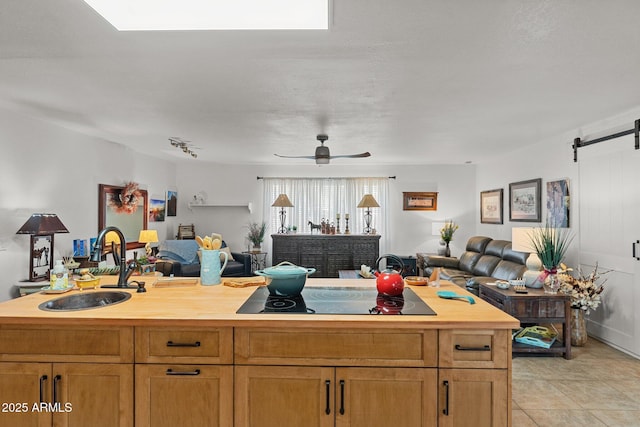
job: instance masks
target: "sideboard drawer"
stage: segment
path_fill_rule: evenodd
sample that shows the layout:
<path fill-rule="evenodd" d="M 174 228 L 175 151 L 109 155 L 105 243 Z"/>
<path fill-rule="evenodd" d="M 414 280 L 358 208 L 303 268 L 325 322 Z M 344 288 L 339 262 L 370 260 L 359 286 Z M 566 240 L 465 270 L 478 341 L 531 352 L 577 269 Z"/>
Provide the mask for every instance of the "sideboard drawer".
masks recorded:
<path fill-rule="evenodd" d="M 511 336 L 509 330 L 441 330 L 439 337 L 440 350 L 439 355 L 439 367 L 470 368 L 507 368 L 511 349 Z"/>
<path fill-rule="evenodd" d="M 135 357 L 137 363 L 195 363 L 218 364 L 231 364 L 233 360 L 233 328 L 168 328 L 136 327 L 136 348 Z"/>
<path fill-rule="evenodd" d="M 294 365 L 368 366 L 395 366 L 432 367 L 437 365 L 437 330 L 390 329 L 370 329 L 356 330 L 334 329 L 303 329 L 277 330 L 262 328 L 235 328 L 235 364 Z"/>

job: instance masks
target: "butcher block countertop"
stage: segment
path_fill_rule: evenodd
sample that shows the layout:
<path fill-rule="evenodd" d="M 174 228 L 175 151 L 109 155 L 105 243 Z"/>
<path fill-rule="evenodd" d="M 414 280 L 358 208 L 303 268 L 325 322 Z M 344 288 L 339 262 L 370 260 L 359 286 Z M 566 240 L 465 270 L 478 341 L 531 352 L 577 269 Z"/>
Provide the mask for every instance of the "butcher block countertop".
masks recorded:
<path fill-rule="evenodd" d="M 135 289 L 124 291 L 133 293 L 129 301 L 109 306 L 86 310 L 53 312 L 40 310 L 37 306 L 45 301 L 80 292 L 75 290 L 60 295 L 37 293 L 0 303 L 0 324 L 99 325 L 141 326 L 148 325 L 193 326 L 226 326 L 308 328 L 322 327 L 377 328 L 464 329 L 513 329 L 519 327 L 519 321 L 477 297 L 473 306 L 463 299 L 442 299 L 435 294 L 439 290 L 451 290 L 464 295 L 472 295 L 458 286 L 442 281 L 439 288 L 424 286 L 408 286 L 435 311 L 438 315 L 365 315 L 303 314 L 235 314 L 239 308 L 255 290 L 255 287 L 237 288 L 220 285 L 211 286 L 163 287 L 153 287 L 154 277 L 146 283 L 147 293 L 137 293 Z M 375 287 L 375 280 L 353 279 L 317 279 L 309 278 L 305 286 Z M 102 284 L 115 283 L 117 276 L 103 276 Z M 113 289 L 82 290 L 82 292 L 104 291 Z"/>

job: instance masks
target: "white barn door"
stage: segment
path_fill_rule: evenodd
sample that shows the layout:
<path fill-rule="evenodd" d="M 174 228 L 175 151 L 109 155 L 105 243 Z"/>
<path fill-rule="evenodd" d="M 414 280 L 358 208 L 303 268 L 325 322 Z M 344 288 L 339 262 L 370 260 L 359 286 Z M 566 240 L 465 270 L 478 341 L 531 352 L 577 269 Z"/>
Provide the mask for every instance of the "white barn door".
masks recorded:
<path fill-rule="evenodd" d="M 632 257 L 634 242 L 640 241 L 640 151 L 634 150 L 633 135 L 581 148 L 578 153 L 579 169 L 579 190 L 578 204 L 580 247 L 579 259 L 584 273 L 590 272 L 597 261 L 600 270 L 613 270 L 603 277 L 607 278 L 601 306 L 587 317 L 589 334 L 640 358 L 640 261 Z M 636 257 L 640 258 L 640 243 L 635 244 Z"/>

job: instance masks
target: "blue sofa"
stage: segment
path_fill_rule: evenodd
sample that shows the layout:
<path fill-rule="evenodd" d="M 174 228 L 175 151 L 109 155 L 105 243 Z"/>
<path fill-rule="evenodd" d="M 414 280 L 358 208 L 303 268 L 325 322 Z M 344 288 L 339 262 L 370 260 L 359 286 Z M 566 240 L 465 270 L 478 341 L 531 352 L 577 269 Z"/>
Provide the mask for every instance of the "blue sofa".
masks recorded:
<path fill-rule="evenodd" d="M 156 271 L 162 272 L 164 276 L 173 275 L 177 277 L 192 277 L 200 275 L 200 263 L 198 255 L 198 251 L 199 247 L 195 240 L 165 240 L 159 245 L 156 266 Z M 236 252 L 229 252 L 233 260 L 229 258 L 227 265 L 222 274 L 223 277 L 243 277 L 252 275 L 251 266 L 251 259 L 250 255 Z M 227 248 L 226 244 L 223 240 L 222 248 Z"/>

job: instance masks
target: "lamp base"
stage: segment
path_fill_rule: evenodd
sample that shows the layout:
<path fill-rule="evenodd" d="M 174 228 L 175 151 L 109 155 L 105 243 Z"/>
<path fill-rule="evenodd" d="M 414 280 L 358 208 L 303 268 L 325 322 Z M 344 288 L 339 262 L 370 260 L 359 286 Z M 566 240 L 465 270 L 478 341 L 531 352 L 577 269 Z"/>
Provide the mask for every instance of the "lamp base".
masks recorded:
<path fill-rule="evenodd" d="M 537 254 L 535 253 L 531 253 L 526 262 L 527 270 L 523 275 L 523 279 L 525 280 L 525 286 L 531 288 L 542 288 L 543 284 L 539 279 L 539 277 L 542 271 L 542 264 Z"/>

